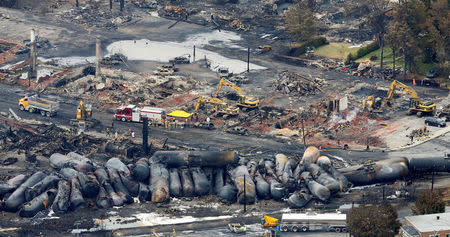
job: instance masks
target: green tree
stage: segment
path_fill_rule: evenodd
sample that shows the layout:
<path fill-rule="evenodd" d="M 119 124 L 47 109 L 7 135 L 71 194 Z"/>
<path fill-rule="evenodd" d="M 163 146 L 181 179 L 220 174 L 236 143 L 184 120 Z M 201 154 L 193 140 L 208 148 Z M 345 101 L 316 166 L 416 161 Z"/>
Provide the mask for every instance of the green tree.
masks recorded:
<path fill-rule="evenodd" d="M 381 71 L 383 68 L 383 60 L 384 38 L 389 20 L 386 14 L 388 12 L 391 10 L 390 3 L 388 0 L 367 0 L 367 4 L 370 10 L 370 12 L 367 18 L 367 24 L 371 27 L 373 32 L 376 36 L 380 47 L 380 65 Z"/>
<path fill-rule="evenodd" d="M 403 33 L 401 33 L 405 30 L 401 28 L 404 27 L 397 22 L 394 22 L 388 26 L 387 34 L 386 34 L 385 38 L 386 42 L 390 47 L 392 51 L 393 57 L 393 66 L 392 77 L 395 78 L 395 73 L 396 59 L 397 53 L 401 47 L 402 45 Z"/>
<path fill-rule="evenodd" d="M 400 36 L 401 46 L 401 51 L 403 54 L 404 59 L 403 70 L 403 77 L 405 80 L 408 63 L 410 66 L 417 55 L 419 55 L 422 51 L 418 44 L 418 41 L 416 40 L 417 36 L 421 31 L 414 15 L 420 15 L 417 10 L 416 3 L 409 0 L 401 0 L 395 5 L 393 13 L 394 23 L 397 23 L 399 27 L 398 29 L 398 33 L 401 37 Z M 411 70 L 411 66 L 408 68 Z"/>
<path fill-rule="evenodd" d="M 285 19 L 287 26 L 287 33 L 291 39 L 297 42 L 303 42 L 308 40 L 315 36 L 317 31 L 316 20 L 312 10 L 304 3 L 301 1 L 292 5 L 288 10 L 286 14 Z"/>
<path fill-rule="evenodd" d="M 420 215 L 438 213 L 443 213 L 445 210 L 445 203 L 440 196 L 438 192 L 434 191 L 425 191 L 420 194 L 419 195 L 418 199 L 416 200 L 412 209 L 414 215 Z"/>
<path fill-rule="evenodd" d="M 428 10 L 429 15 L 427 25 L 427 31 L 431 36 L 431 43 L 433 46 L 434 52 L 438 61 L 442 64 L 449 60 L 450 50 L 450 19 L 449 15 L 450 9 L 450 3 L 446 0 L 437 0 L 432 2 L 429 11 Z"/>
<path fill-rule="evenodd" d="M 384 203 L 380 206 L 368 205 L 363 205 L 356 208 L 351 208 L 347 216 L 347 223 L 350 233 L 355 236 L 364 237 L 380 236 L 385 237 L 395 236 L 398 232 L 400 227 L 400 223 L 397 219 L 397 212 L 389 203 Z"/>

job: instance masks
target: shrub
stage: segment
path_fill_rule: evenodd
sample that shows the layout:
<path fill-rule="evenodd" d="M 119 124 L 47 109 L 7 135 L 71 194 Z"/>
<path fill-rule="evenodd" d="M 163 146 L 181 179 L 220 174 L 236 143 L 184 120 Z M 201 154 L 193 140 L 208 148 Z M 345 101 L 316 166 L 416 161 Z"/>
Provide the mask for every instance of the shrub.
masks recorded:
<path fill-rule="evenodd" d="M 442 199 L 441 195 L 438 192 L 434 191 L 425 191 L 421 193 L 420 192 L 418 199 L 416 200 L 412 209 L 414 215 L 421 215 L 428 214 L 441 213 L 445 212 L 445 203 Z"/>
<path fill-rule="evenodd" d="M 308 47 L 312 47 L 316 48 L 329 43 L 326 39 L 325 37 L 317 36 L 318 37 L 313 37 L 313 38 L 307 41 L 300 44 L 300 46 L 291 48 L 288 53 L 289 56 L 297 56 L 301 55 L 305 53 Z"/>
<path fill-rule="evenodd" d="M 379 47 L 378 41 L 375 41 L 365 46 L 360 48 L 356 53 L 356 54 L 349 53 L 347 57 L 347 61 L 353 61 L 366 55 L 380 48 Z"/>

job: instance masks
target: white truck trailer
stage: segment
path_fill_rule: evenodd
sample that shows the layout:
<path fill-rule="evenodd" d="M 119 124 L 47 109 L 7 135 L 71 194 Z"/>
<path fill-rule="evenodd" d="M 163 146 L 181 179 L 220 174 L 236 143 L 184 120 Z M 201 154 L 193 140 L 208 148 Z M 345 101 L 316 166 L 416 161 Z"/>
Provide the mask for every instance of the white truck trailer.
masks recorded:
<path fill-rule="evenodd" d="M 309 212 L 307 213 L 287 213 L 283 214 L 280 224 L 280 230 L 284 232 L 297 232 L 304 231 L 302 232 L 318 230 L 319 231 L 345 232 L 347 232 L 346 218 L 346 214 L 338 213 L 321 213 Z"/>

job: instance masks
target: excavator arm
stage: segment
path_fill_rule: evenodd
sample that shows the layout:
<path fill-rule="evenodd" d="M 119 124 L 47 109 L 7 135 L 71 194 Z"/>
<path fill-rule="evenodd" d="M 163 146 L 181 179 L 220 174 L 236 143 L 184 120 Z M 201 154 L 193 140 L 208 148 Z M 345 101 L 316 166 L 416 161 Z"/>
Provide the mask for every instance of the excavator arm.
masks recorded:
<path fill-rule="evenodd" d="M 366 107 L 366 104 L 368 108 L 372 108 L 373 105 L 375 101 L 375 99 L 373 95 L 366 97 L 363 102 L 362 111 L 363 109 L 363 112 Z"/>
<path fill-rule="evenodd" d="M 416 91 L 402 83 L 395 80 L 391 83 L 386 99 L 386 105 L 390 108 L 396 88 L 399 88 L 404 91 L 411 95 L 410 103 L 410 107 L 407 114 L 411 114 L 416 113 L 418 117 L 421 117 L 423 113 L 432 113 L 434 112 L 436 108 L 436 104 L 429 102 L 425 102 L 420 99 Z"/>
<path fill-rule="evenodd" d="M 235 91 L 237 92 L 241 99 L 240 103 L 237 105 L 240 106 L 250 108 L 254 108 L 258 107 L 260 101 L 256 99 L 249 97 L 245 96 L 241 88 L 236 85 L 232 82 L 224 78 L 221 78 L 220 83 L 219 81 L 218 87 L 214 95 L 215 99 L 217 97 L 220 91 L 224 85 L 229 87 Z"/>
<path fill-rule="evenodd" d="M 244 96 L 243 93 L 242 89 L 234 84 L 234 83 L 224 78 L 221 78 L 220 83 L 219 81 L 218 87 L 214 95 L 214 97 L 217 97 L 219 93 L 223 86 L 224 85 L 229 87 L 237 92 L 240 96 Z"/>
<path fill-rule="evenodd" d="M 216 104 L 220 106 L 226 106 L 226 104 L 224 102 L 217 98 L 207 97 L 199 97 L 195 105 L 194 112 L 197 112 L 200 107 L 201 104 L 204 103 L 211 103 Z"/>
<path fill-rule="evenodd" d="M 388 92 L 386 97 L 387 105 L 391 105 L 389 104 L 392 103 L 392 100 L 395 94 L 396 89 L 398 88 L 410 94 L 413 99 L 417 99 L 419 98 L 417 92 L 413 89 L 398 81 L 394 80 L 391 84 Z"/>

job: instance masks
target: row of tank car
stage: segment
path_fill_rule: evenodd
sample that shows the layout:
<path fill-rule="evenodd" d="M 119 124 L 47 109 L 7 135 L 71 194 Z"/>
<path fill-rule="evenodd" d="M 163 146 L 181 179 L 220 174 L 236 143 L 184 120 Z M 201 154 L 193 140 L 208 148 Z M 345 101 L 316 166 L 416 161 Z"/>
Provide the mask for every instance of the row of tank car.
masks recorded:
<path fill-rule="evenodd" d="M 51 155 L 49 159 L 53 171 L 38 171 L 29 176 L 22 173 L 0 185 L 1 210 L 12 212 L 18 211 L 21 217 L 31 217 L 40 211 L 50 208 L 57 213 L 74 210 L 89 199 L 94 201 L 99 208 L 106 208 L 133 203 L 136 197 L 142 202 L 149 201 L 156 203 L 167 202 L 172 197 L 191 197 L 209 195 L 217 195 L 220 201 L 226 203 L 242 203 L 252 204 L 261 199 L 273 199 L 279 201 L 287 201 L 288 205 L 294 208 L 305 207 L 313 198 L 325 202 L 338 192 L 344 192 L 352 185 L 363 185 L 397 179 L 408 175 L 409 170 L 426 172 L 431 167 L 442 167 L 438 171 L 448 171 L 449 161 L 441 158 L 431 160 L 398 158 L 380 161 L 364 166 L 360 165 L 339 169 L 334 168 L 328 156 L 321 156 L 317 147 L 307 147 L 301 159 L 289 158 L 282 154 L 277 154 L 273 159 L 252 159 L 240 158 L 234 151 L 226 152 L 196 151 L 158 151 L 150 158 L 142 158 L 135 162 L 126 165 L 118 158 L 110 158 L 104 166 L 96 165 L 89 159 L 72 151 L 66 155 L 56 153 Z"/>

